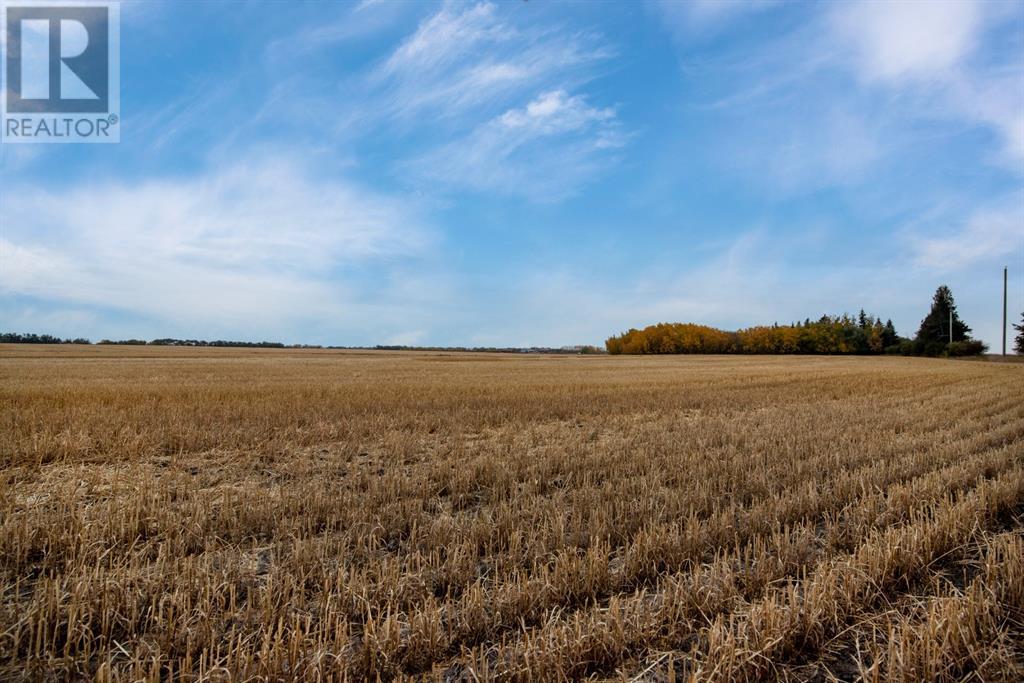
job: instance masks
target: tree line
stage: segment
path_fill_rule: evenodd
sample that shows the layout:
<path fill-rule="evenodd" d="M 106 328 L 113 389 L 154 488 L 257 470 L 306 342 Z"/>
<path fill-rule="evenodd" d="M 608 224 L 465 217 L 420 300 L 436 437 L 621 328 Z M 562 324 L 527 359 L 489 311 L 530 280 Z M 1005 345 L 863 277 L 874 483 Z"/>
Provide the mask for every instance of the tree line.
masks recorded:
<path fill-rule="evenodd" d="M 988 348 L 983 342 L 970 337 L 971 329 L 960 319 L 951 291 L 944 284 L 936 290 L 929 313 L 923 320 L 914 339 L 900 337 L 891 321 L 868 315 L 862 309 L 857 316 L 824 316 L 814 321 L 809 319 L 787 325 L 756 326 L 733 332 L 693 323 L 662 323 L 628 331 L 606 339 L 605 348 L 609 354 L 712 354 L 735 353 L 768 354 L 888 354 L 942 356 L 965 356 L 983 354 Z M 162 338 L 149 341 L 138 339 L 98 341 L 102 345 L 138 345 L 207 347 L 353 349 L 498 352 L 513 353 L 601 353 L 601 349 L 593 346 L 551 348 L 445 347 L 418 347 L 383 345 L 372 347 L 353 347 L 235 341 Z M 0 332 L 0 343 L 35 344 L 92 344 L 88 338 L 62 338 L 48 334 Z M 1020 324 L 1012 325 L 1018 332 L 1014 341 L 1014 351 L 1024 355 L 1024 312 Z"/>
<path fill-rule="evenodd" d="M 138 339 L 115 340 L 103 339 L 96 343 L 100 345 L 163 346 L 223 347 L 268 348 L 286 348 L 285 344 L 277 342 L 253 342 L 216 340 L 212 341 L 202 340 L 163 338 L 149 341 Z M 89 338 L 69 338 L 65 339 L 47 334 L 25 333 L 8 333 L 0 333 L 0 343 L 33 344 L 74 344 L 89 345 L 93 343 Z"/>
<path fill-rule="evenodd" d="M 48 334 L 42 334 L 28 333 L 24 334 L 14 333 L 0 333 L 0 343 L 37 344 L 91 344 L 91 340 L 84 338 L 64 339 Z"/>
<path fill-rule="evenodd" d="M 711 354 L 734 353 L 767 354 L 813 354 L 882 353 L 887 348 L 898 347 L 900 340 L 890 320 L 883 323 L 877 318 L 863 314 L 856 319 L 847 315 L 837 316 L 825 315 L 815 321 L 807 320 L 787 325 L 756 326 L 735 331 L 727 331 L 708 326 L 690 323 L 662 323 L 646 327 L 640 330 L 633 329 L 605 341 L 609 354 L 675 354 L 696 353 Z"/>
<path fill-rule="evenodd" d="M 606 348 L 609 354 L 717 354 L 728 353 L 751 354 L 888 354 L 942 356 L 965 356 L 982 354 L 988 349 L 984 342 L 970 338 L 970 328 L 960 319 L 951 291 L 944 284 L 936 291 L 931 308 L 913 339 L 899 337 L 891 319 L 884 321 L 861 310 L 857 316 L 843 315 L 835 316 L 825 315 L 816 320 L 807 320 L 786 325 L 755 326 L 732 332 L 694 323 L 662 323 L 628 331 L 607 339 Z M 1018 350 L 1024 353 L 1024 330 L 1018 338 Z"/>
<path fill-rule="evenodd" d="M 116 340 L 102 339 L 96 345 L 205 347 L 277 348 L 306 349 L 355 350 L 463 352 L 490 353 L 541 354 L 604 354 L 604 349 L 590 345 L 559 347 L 459 347 L 389 345 L 363 346 L 328 346 L 305 344 L 295 344 L 287 345 L 277 342 L 257 342 L 162 338 L 153 340 L 133 339 Z M 93 344 L 88 338 L 63 339 L 47 334 L 38 334 L 0 333 L 0 343 L 37 344 Z"/>
<path fill-rule="evenodd" d="M 285 344 L 278 342 L 270 342 L 266 341 L 256 342 L 215 340 L 211 341 L 187 339 L 161 338 L 147 342 L 140 340 L 129 340 L 119 341 L 101 340 L 98 344 L 116 344 L 166 346 L 215 347 L 269 348 L 286 348 Z"/>
<path fill-rule="evenodd" d="M 336 347 L 357 350 L 401 351 L 440 352 L 487 353 L 520 354 L 543 354 L 554 355 L 577 354 L 582 355 L 603 354 L 604 350 L 597 346 L 589 345 L 554 347 L 494 347 L 436 346 L 384 345 L 377 345 L 372 347 Z"/>

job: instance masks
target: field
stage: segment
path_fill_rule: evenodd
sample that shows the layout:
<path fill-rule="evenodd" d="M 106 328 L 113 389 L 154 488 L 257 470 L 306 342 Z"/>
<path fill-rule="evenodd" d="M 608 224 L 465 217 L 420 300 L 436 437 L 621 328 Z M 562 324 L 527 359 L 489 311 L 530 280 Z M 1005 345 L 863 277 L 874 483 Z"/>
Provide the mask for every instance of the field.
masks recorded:
<path fill-rule="evenodd" d="M 899 358 L 514 356 L 271 350 L 2 346 L 0 355 L 0 680 L 357 680 L 405 677 L 456 680 L 634 679 L 655 681 L 830 680 L 1024 680 L 1024 365 Z"/>

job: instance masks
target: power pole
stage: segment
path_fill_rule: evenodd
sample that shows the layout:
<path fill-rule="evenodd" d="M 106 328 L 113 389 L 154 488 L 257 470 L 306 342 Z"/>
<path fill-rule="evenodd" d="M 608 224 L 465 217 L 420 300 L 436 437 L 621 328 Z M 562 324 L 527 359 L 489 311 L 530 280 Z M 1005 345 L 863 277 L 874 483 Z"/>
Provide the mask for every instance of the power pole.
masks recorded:
<path fill-rule="evenodd" d="M 1006 339 L 1007 317 L 1007 276 L 1008 268 L 1004 266 L 1004 280 L 1003 303 L 1003 314 L 1002 337 L 1002 355 L 1006 357 Z"/>

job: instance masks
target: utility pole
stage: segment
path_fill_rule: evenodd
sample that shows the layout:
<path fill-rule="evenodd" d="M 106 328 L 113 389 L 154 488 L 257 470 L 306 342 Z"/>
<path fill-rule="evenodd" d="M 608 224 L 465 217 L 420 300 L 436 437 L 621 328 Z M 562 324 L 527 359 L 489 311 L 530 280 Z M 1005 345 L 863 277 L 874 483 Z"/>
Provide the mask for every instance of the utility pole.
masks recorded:
<path fill-rule="evenodd" d="M 1007 317 L 1007 288 L 1008 268 L 1004 266 L 1004 280 L 1003 303 L 1003 314 L 1002 337 L 1002 355 L 1006 357 L 1006 339 Z"/>

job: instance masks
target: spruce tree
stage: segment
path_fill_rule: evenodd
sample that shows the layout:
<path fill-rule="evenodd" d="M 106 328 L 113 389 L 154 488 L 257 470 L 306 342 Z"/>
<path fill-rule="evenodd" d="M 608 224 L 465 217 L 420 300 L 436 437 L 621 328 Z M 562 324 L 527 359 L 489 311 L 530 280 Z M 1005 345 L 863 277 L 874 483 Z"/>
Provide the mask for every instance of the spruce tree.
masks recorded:
<path fill-rule="evenodd" d="M 899 337 L 891 319 L 888 319 L 884 327 L 883 338 L 883 342 L 886 347 L 899 343 Z"/>
<path fill-rule="evenodd" d="M 947 286 L 941 285 L 934 295 L 930 313 L 923 319 L 914 342 L 922 345 L 939 344 L 944 345 L 954 341 L 963 341 L 969 338 L 971 330 L 958 316 L 954 299 L 950 290 Z M 950 315 L 952 315 L 952 339 L 950 339 Z"/>
<path fill-rule="evenodd" d="M 1014 350 L 1019 354 L 1024 354 L 1024 313 L 1022 313 L 1022 319 L 1020 324 L 1014 324 L 1013 327 L 1019 332 L 1015 338 Z"/>

